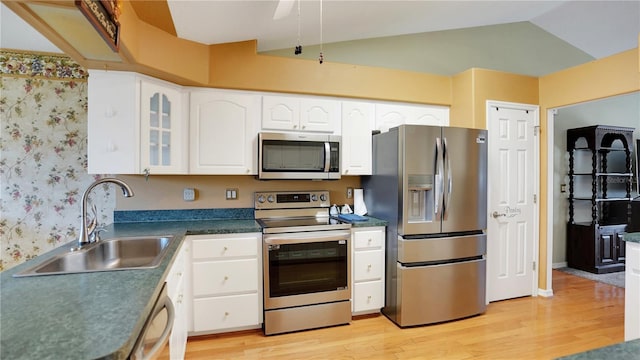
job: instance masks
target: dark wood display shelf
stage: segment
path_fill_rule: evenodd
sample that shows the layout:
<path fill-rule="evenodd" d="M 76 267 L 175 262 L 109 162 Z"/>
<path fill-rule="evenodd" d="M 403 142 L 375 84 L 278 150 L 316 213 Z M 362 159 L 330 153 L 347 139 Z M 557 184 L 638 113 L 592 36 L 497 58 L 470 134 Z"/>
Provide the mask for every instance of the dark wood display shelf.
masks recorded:
<path fill-rule="evenodd" d="M 605 273 L 623 271 L 625 264 L 625 248 L 622 236 L 630 220 L 631 212 L 631 184 L 633 176 L 631 170 L 631 151 L 634 129 L 630 128 L 598 125 L 567 130 L 567 150 L 569 154 L 569 220 L 567 226 L 567 256 L 568 266 L 574 268 L 594 273 Z M 589 151 L 591 155 L 591 170 L 574 172 L 576 151 Z M 574 220 L 577 204 L 591 203 L 591 222 L 578 222 Z M 624 153 L 624 164 L 616 163 L 614 168 L 609 167 L 613 161 L 611 154 L 620 154 Z M 575 180 L 581 176 L 580 185 L 584 186 L 585 177 L 591 177 L 590 187 L 577 190 Z"/>

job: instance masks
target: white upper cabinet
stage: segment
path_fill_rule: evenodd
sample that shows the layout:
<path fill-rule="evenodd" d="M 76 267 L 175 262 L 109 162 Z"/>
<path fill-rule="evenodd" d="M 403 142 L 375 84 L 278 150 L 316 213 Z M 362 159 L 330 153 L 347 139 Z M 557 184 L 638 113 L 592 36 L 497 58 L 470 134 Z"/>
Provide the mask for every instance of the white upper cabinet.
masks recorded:
<path fill-rule="evenodd" d="M 88 172 L 110 174 L 183 174 L 187 172 L 187 154 L 186 95 L 179 86 L 135 73 L 126 72 L 90 70 L 88 84 Z"/>
<path fill-rule="evenodd" d="M 260 115 L 260 95 L 240 92 L 213 90 L 193 90 L 190 95 L 190 174 L 199 174 L 253 175 L 257 174 L 257 137 Z"/>
<path fill-rule="evenodd" d="M 372 131 L 374 127 L 374 116 L 375 108 L 373 103 L 368 102 L 342 101 L 342 132 L 341 167 L 342 175 L 372 175 Z"/>
<path fill-rule="evenodd" d="M 341 131 L 340 126 L 340 102 L 336 100 L 309 97 L 277 96 L 267 95 L 263 97 L 262 110 L 262 130 L 280 130 L 302 132 L 319 132 L 339 135 Z"/>
<path fill-rule="evenodd" d="M 376 103 L 376 108 L 375 125 L 376 129 L 385 132 L 394 127 L 405 124 L 418 125 L 449 126 L 449 107 L 444 106 L 428 105 L 395 104 L 389 103 Z"/>

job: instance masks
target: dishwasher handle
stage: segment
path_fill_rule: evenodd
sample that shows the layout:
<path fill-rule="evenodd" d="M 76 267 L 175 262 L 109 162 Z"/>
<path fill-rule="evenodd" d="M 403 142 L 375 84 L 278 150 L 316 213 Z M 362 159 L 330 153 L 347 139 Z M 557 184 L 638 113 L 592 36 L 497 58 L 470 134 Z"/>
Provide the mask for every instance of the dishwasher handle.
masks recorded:
<path fill-rule="evenodd" d="M 167 311 L 167 322 L 165 328 L 157 341 L 149 351 L 148 354 L 144 354 L 144 350 L 145 346 L 144 341 L 140 341 L 134 349 L 131 358 L 135 360 L 148 360 L 155 359 L 158 354 L 163 348 L 169 339 L 175 318 L 175 310 L 173 305 L 169 296 L 165 296 L 159 301 L 163 302 L 161 306 L 157 306 L 151 315 L 149 323 L 165 308 Z M 151 328 L 148 325 L 139 336 L 140 339 L 144 339 L 146 332 Z"/>

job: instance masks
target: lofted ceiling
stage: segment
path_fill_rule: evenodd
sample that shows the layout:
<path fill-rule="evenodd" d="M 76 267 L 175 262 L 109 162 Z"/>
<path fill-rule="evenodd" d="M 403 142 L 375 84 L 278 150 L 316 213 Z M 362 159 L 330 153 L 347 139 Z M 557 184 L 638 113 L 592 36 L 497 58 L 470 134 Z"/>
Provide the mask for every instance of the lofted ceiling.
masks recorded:
<path fill-rule="evenodd" d="M 257 39 L 258 52 L 282 56 L 294 56 L 293 49 L 298 43 L 305 49 L 301 57 L 312 59 L 318 56 L 320 42 L 329 61 L 398 68 L 406 70 L 450 75 L 471 67 L 481 67 L 538 76 L 638 47 L 638 35 L 640 31 L 640 0 L 618 1 L 613 0 L 567 1 L 556 0 L 534 1 L 433 1 L 371 0 L 367 1 L 327 0 L 284 0 L 293 6 L 281 19 L 273 20 L 279 0 L 196 1 L 192 0 L 132 1 L 133 7 L 140 19 L 179 37 L 206 44 L 214 44 Z M 0 13 L 2 25 L 0 47 L 7 48 L 47 51 L 54 51 L 44 38 L 43 45 L 36 45 L 39 35 L 3 5 Z"/>

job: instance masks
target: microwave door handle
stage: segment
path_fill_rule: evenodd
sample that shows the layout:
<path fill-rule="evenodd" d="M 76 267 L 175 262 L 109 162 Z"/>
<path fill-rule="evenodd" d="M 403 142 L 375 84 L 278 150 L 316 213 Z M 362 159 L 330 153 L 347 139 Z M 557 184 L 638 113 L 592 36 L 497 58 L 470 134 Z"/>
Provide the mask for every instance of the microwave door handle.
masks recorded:
<path fill-rule="evenodd" d="M 330 144 L 327 140 L 326 142 L 324 142 L 325 157 L 324 168 L 324 173 L 329 172 L 330 168 L 330 163 L 331 157 L 330 150 Z"/>
<path fill-rule="evenodd" d="M 156 309 L 151 315 L 151 319 L 155 318 L 165 307 L 167 311 L 167 322 L 165 328 L 157 341 L 150 350 L 148 354 L 143 354 L 144 343 L 142 340 L 137 348 L 133 350 L 132 359 L 148 360 L 156 358 L 158 354 L 163 348 L 171 334 L 171 332 L 175 318 L 175 310 L 169 296 L 165 296 L 163 299 L 164 304 Z M 143 333 L 139 335 L 140 339 L 144 337 L 149 328 L 148 326 L 146 329 L 143 329 Z"/>

